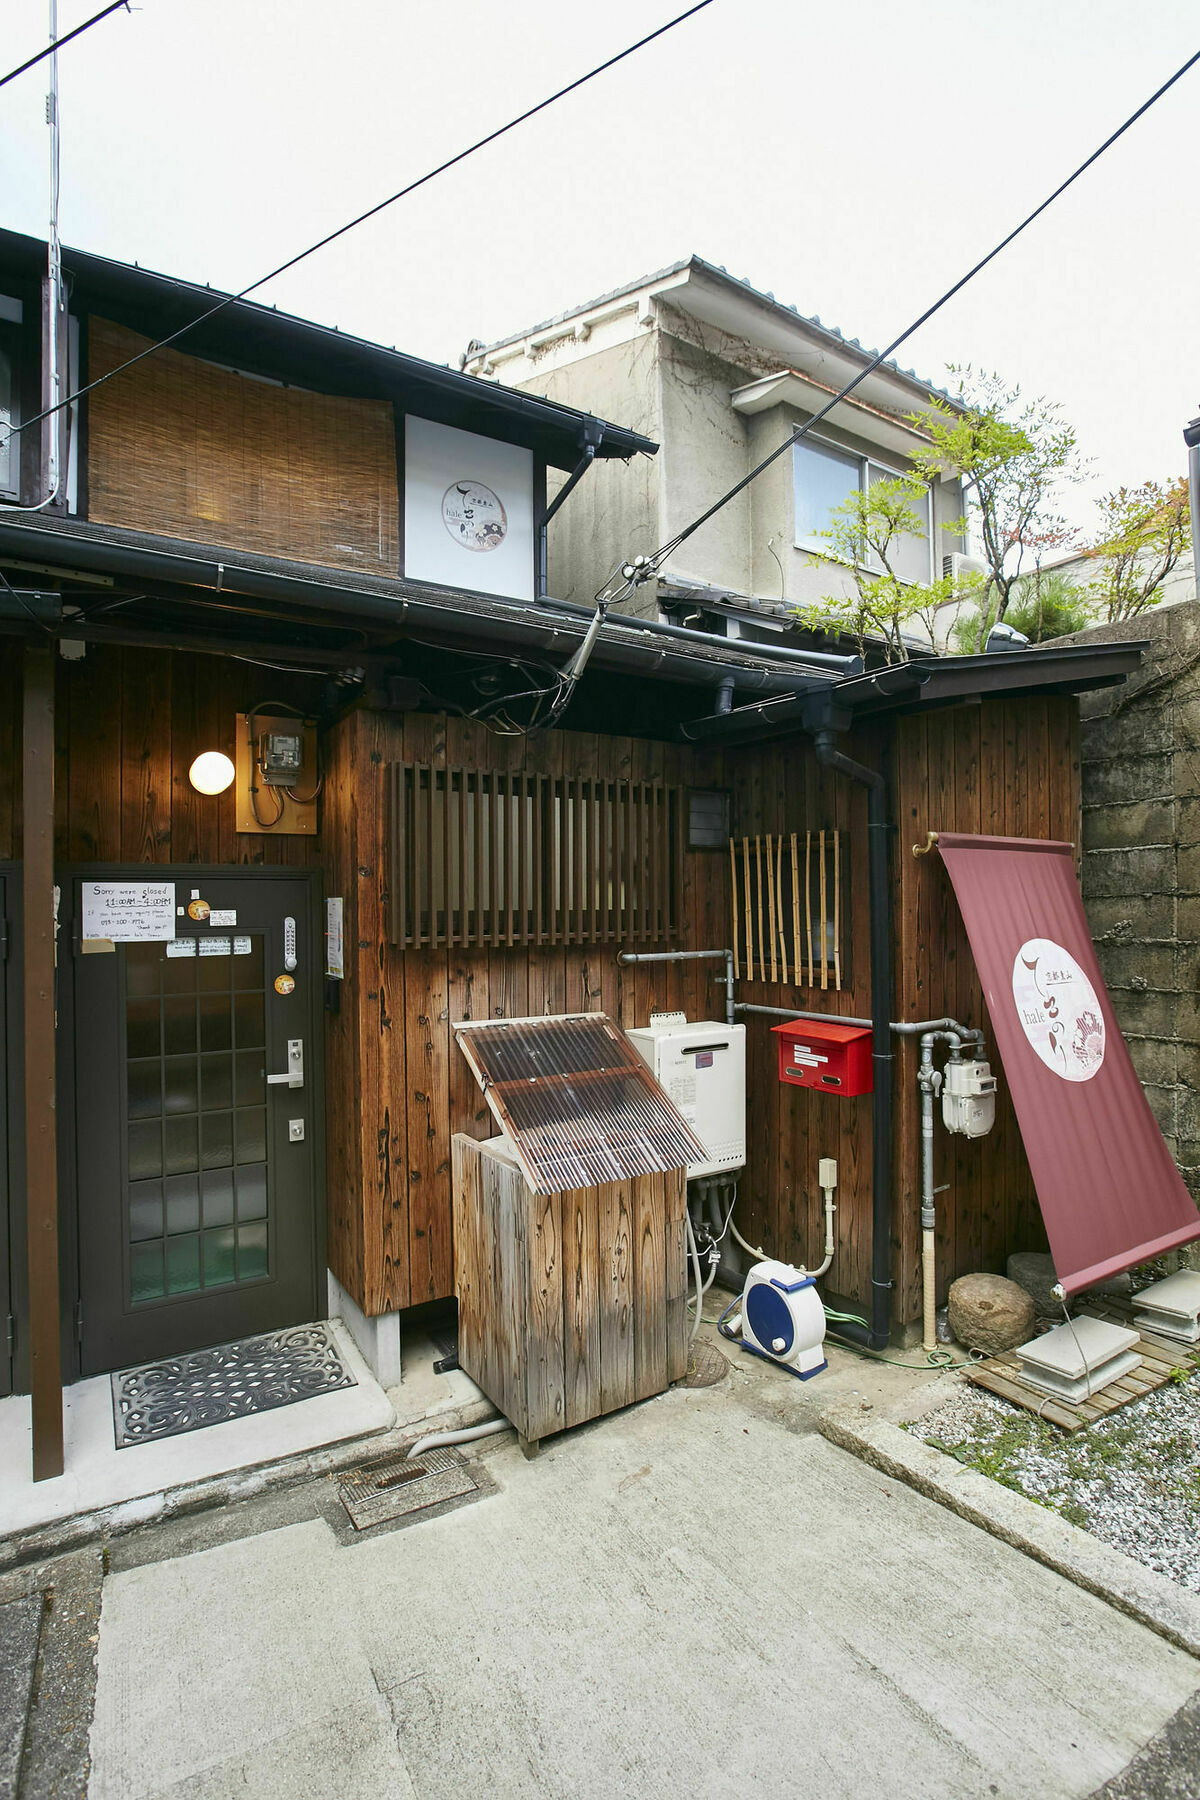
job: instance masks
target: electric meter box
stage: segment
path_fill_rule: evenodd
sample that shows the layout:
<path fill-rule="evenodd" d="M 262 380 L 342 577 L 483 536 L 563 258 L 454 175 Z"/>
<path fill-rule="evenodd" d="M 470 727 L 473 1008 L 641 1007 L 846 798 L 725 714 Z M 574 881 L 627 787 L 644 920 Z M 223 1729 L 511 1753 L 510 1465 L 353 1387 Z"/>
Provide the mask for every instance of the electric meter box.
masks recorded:
<path fill-rule="evenodd" d="M 741 1168 L 746 1160 L 745 1026 L 704 1021 L 690 1024 L 683 1013 L 652 1014 L 648 1027 L 629 1030 L 626 1035 L 657 1081 L 708 1151 L 708 1159 L 687 1168 L 688 1179 L 715 1176 Z"/>
<path fill-rule="evenodd" d="M 772 1027 L 779 1045 L 779 1078 L 781 1082 L 843 1096 L 867 1094 L 873 1091 L 872 1034 L 869 1027 L 796 1019 Z"/>

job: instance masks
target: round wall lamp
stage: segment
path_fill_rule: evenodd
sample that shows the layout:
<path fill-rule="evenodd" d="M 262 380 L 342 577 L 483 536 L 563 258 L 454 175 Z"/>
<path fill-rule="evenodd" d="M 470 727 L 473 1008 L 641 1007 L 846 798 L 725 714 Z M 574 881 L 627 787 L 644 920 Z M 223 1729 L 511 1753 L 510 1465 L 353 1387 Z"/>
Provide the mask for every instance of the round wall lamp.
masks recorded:
<path fill-rule="evenodd" d="M 216 751 L 207 751 L 200 754 L 192 763 L 189 770 L 189 780 L 194 789 L 205 795 L 217 795 L 225 791 L 235 780 L 235 767 L 233 762 L 226 754 Z"/>

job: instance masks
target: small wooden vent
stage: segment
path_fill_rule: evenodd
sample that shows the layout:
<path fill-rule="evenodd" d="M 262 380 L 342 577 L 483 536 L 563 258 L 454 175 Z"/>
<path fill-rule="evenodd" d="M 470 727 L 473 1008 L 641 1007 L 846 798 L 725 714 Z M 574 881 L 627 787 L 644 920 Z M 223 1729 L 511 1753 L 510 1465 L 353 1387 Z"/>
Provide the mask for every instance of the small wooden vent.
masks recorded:
<path fill-rule="evenodd" d="M 403 947 L 669 943 L 677 934 L 680 791 L 665 785 L 400 763 L 388 767 L 390 938 Z"/>

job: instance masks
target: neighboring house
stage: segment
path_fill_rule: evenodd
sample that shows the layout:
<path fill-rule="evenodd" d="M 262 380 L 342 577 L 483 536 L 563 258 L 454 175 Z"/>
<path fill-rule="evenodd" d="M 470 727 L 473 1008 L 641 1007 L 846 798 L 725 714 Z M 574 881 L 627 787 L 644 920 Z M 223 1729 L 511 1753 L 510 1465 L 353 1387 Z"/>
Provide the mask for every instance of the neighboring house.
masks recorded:
<path fill-rule="evenodd" d="M 1192 552 L 1186 549 L 1157 592 L 1154 602 L 1155 607 L 1172 605 L 1197 599 L 1196 571 Z M 1044 573 L 1060 574 L 1077 587 L 1085 589 L 1099 578 L 1100 572 L 1095 554 L 1080 552 L 1042 565 Z"/>
<path fill-rule="evenodd" d="M 535 326 L 488 345 L 473 343 L 463 359 L 466 369 L 502 384 L 599 411 L 614 410 L 662 443 L 660 456 L 598 471 L 557 534 L 549 572 L 552 592 L 589 603 L 597 582 L 632 554 L 653 552 L 741 479 L 872 359 L 870 350 L 695 256 Z M 908 418 L 946 394 L 890 362 L 882 366 L 788 455 L 781 457 L 672 556 L 657 582 L 640 589 L 630 609 L 694 622 L 724 634 L 776 635 L 787 628 L 796 606 L 853 590 L 852 574 L 829 560 L 825 538 L 833 507 L 881 476 L 907 472 L 927 441 Z M 925 530 L 897 545 L 896 568 L 915 582 L 928 582 L 964 544 L 948 527 L 963 515 L 960 483 L 950 473 L 930 489 Z"/>
<path fill-rule="evenodd" d="M 882 1020 L 984 1014 L 964 935 L 934 860 L 899 856 L 888 896 L 889 835 L 867 827 L 867 788 L 910 844 L 932 829 L 1075 835 L 1077 692 L 1122 679 L 1140 653 L 1124 645 L 945 661 L 873 673 L 621 616 L 604 625 L 562 724 L 538 731 L 592 615 L 544 592 L 546 485 L 595 462 L 550 523 L 549 564 L 588 596 L 643 529 L 654 539 L 743 466 L 750 440 L 787 430 L 791 400 L 740 416 L 724 388 L 698 382 L 695 425 L 666 366 L 705 366 L 698 345 L 656 330 L 631 346 L 659 372 L 674 443 L 660 482 L 652 435 L 241 301 L 198 286 L 67 251 L 69 384 L 86 386 L 170 332 L 188 335 L 94 388 L 57 419 L 59 483 L 51 479 L 48 397 L 46 246 L 0 234 L 0 350 L 21 433 L 0 518 L 0 631 L 19 652 L 0 659 L 0 922 L 0 1305 L 11 1321 L 0 1386 L 33 1391 L 34 1469 L 53 1476 L 61 1453 L 59 1384 L 340 1312 L 384 1381 L 396 1381 L 403 1311 L 453 1294 L 451 1139 L 495 1129 L 454 1037 L 457 1021 L 602 1010 L 626 1027 L 669 1009 L 703 1021 L 724 1005 L 723 954 L 736 932 L 729 838 L 770 834 L 817 846 L 787 904 L 792 956 L 738 964 L 738 1001 Z M 742 1229 L 785 1260 L 816 1262 L 823 1236 L 814 1185 L 818 1156 L 840 1157 L 836 1245 L 826 1291 L 871 1316 L 871 1342 L 909 1331 L 920 1310 L 916 1044 L 883 1061 L 879 1093 L 896 1094 L 894 1146 L 881 1101 L 779 1087 L 776 1039 L 752 1017 Z M 1004 1093 L 996 1137 L 958 1165 L 952 1197 L 940 1202 L 939 1283 L 1042 1241 L 1031 1181 Z M 879 403 L 927 393 L 913 378 L 886 375 L 827 454 L 900 455 L 906 430 Z M 632 1238 L 605 1300 L 629 1358 L 629 1296 L 644 1254 L 669 1255 L 675 1305 L 683 1305 L 683 1228 L 666 1243 Z M 861 353 L 752 295 L 793 362 L 810 336 L 827 384 Z M 694 572 L 746 584 L 765 523 L 747 510 Z M 610 463 L 628 460 L 645 505 L 618 522 Z M 756 858 L 756 911 L 781 918 L 791 870 L 765 895 Z M 895 978 L 874 989 L 870 939 L 894 945 Z M 714 957 L 621 966 L 626 948 Z M 696 269 L 697 287 L 737 298 L 738 285 Z M 803 551 L 788 552 L 792 582 L 809 580 Z"/>

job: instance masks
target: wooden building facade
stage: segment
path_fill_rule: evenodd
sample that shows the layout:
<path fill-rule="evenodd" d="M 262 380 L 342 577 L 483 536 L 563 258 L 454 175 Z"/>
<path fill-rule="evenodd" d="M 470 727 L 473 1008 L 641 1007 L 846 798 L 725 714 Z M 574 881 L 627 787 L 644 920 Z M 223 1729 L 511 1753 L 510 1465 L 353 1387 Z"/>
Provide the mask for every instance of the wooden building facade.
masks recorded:
<path fill-rule="evenodd" d="M 57 1381 L 326 1314 L 326 1268 L 365 1319 L 453 1295 L 452 1139 L 494 1135 L 492 1116 L 453 1039 L 456 1022 L 600 1010 L 628 1028 L 663 1010 L 722 1019 L 726 1000 L 720 960 L 621 965 L 623 950 L 721 952 L 736 941 L 740 842 L 819 835 L 836 868 L 837 970 L 740 968 L 737 1002 L 861 1018 L 873 1011 L 865 789 L 817 760 L 809 707 L 821 698 L 849 755 L 884 778 L 890 837 L 891 1017 L 988 1023 L 961 924 L 940 865 L 911 851 L 936 829 L 1078 838 L 1077 690 L 1123 678 L 1137 647 L 989 657 L 873 673 L 816 652 L 809 663 L 611 615 L 561 720 L 538 721 L 590 619 L 543 593 L 547 468 L 562 472 L 564 496 L 597 456 L 654 452 L 632 433 L 242 304 L 206 325 L 212 294 L 80 257 L 75 270 L 77 378 L 104 371 L 181 319 L 196 318 L 196 355 L 172 351 L 106 383 L 63 431 L 69 489 L 35 512 L 0 514 L 0 622 L 12 653 L 0 665 L 0 870 L 6 923 L 2 1280 L 14 1331 L 3 1386 L 31 1387 L 44 1445 Z M 872 1102 L 780 1087 L 768 1018 L 748 1012 L 748 1145 L 737 1214 L 743 1234 L 788 1262 L 820 1260 L 819 1157 L 836 1156 L 840 1174 L 830 1295 L 862 1309 L 872 1287 Z M 939 1285 L 1044 1239 L 1004 1081 L 996 1131 L 978 1143 L 939 1138 Z M 903 1337 L 919 1316 L 918 1144 L 914 1046 L 897 1052 L 891 1186 L 891 1329 Z M 266 779 L 256 718 L 303 742 L 304 777 L 275 789 Z M 115 888 L 160 911 L 140 942 L 88 922 Z M 29 242 L 7 239 L 8 284 L 33 318 L 41 302 Z M 223 792 L 201 792 L 193 765 L 213 751 L 241 768 Z M 19 459 L 22 504 L 37 506 L 39 461 L 26 437 Z"/>

